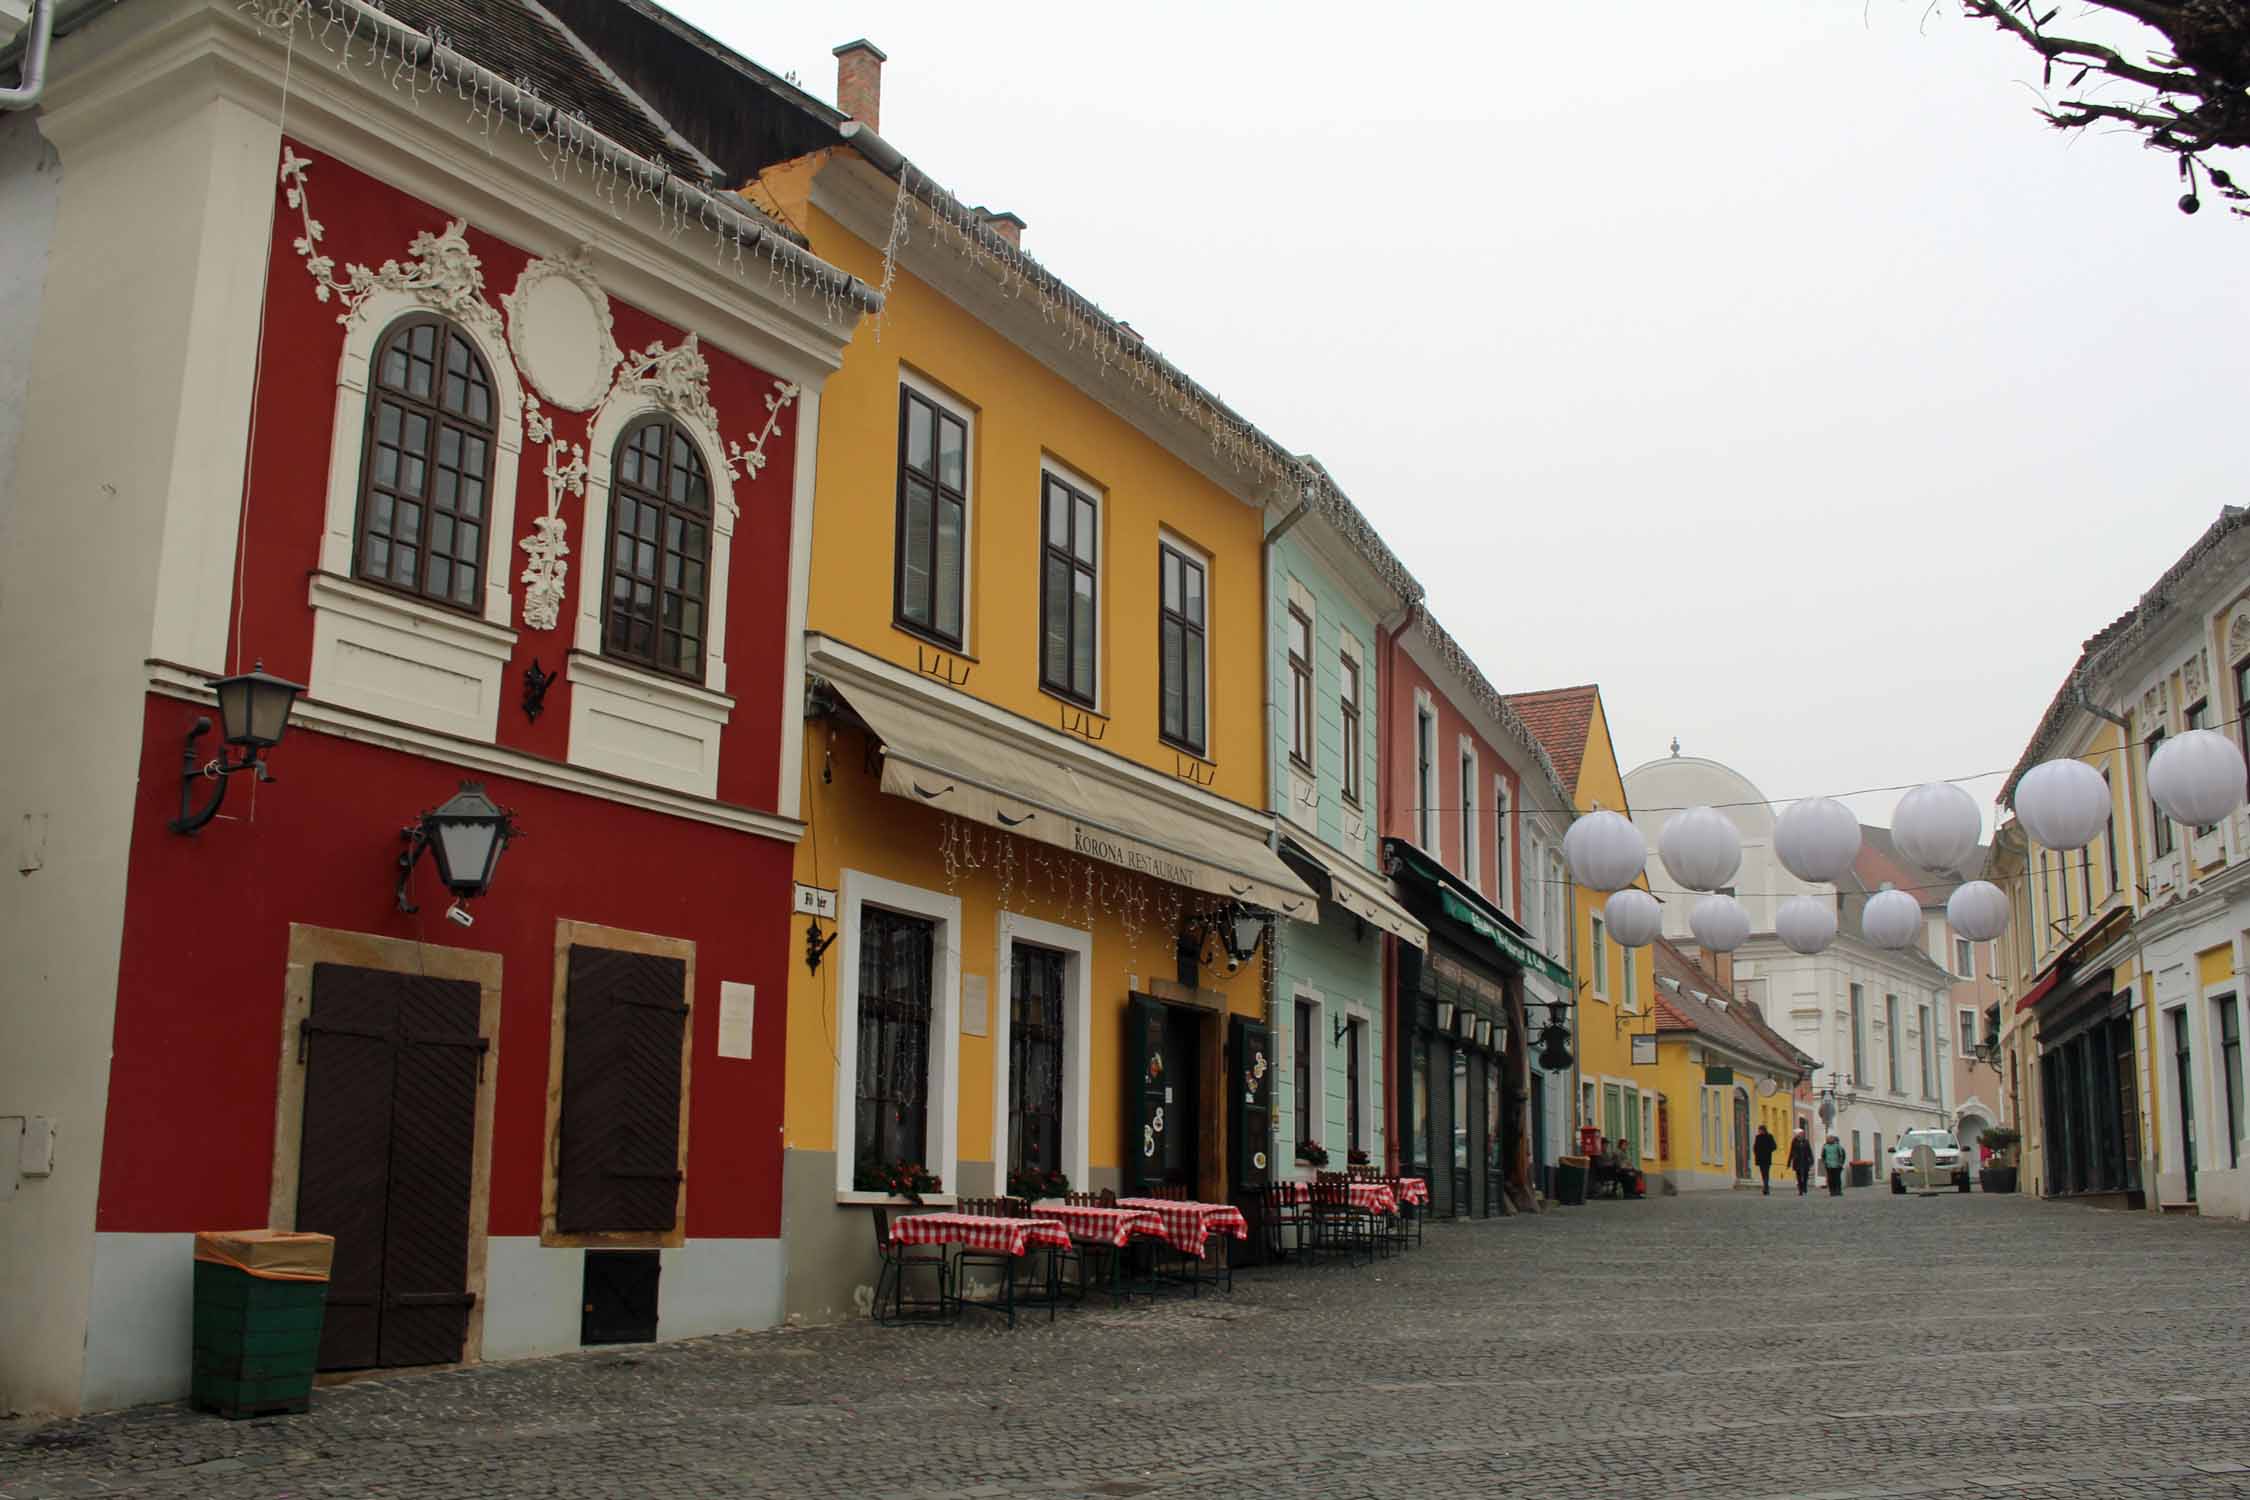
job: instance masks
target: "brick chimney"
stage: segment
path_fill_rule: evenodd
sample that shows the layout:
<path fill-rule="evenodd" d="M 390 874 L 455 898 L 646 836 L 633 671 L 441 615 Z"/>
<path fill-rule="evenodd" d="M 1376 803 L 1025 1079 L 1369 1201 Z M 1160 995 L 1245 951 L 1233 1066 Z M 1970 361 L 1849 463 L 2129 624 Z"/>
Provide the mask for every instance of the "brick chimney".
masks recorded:
<path fill-rule="evenodd" d="M 838 60 L 837 107 L 843 113 L 880 135 L 880 109 L 881 71 L 887 55 L 863 38 L 837 46 L 833 51 Z"/>
<path fill-rule="evenodd" d="M 1022 232 L 1026 222 L 1012 212 L 995 213 L 981 207 L 977 211 L 980 222 L 1013 247 L 1020 249 Z"/>

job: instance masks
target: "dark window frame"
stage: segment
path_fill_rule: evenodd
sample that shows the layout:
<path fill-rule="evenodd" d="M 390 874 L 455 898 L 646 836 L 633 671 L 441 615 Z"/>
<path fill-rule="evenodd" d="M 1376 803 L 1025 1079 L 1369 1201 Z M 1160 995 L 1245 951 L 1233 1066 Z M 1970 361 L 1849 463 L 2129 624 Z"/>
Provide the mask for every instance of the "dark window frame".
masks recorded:
<path fill-rule="evenodd" d="M 1006 1170 L 1061 1171 L 1065 1122 L 1064 1067 L 1069 1010 L 1069 952 L 1020 942 L 1012 945 L 1010 982 L 1009 1091 Z M 1030 1084 L 1036 1074 L 1047 1082 L 1040 1098 L 1032 1098 Z M 1034 1067 L 1034 1051 L 1046 1054 L 1043 1073 Z"/>
<path fill-rule="evenodd" d="M 1159 736 L 1162 741 L 1199 758 L 1209 758 L 1208 636 L 1210 604 L 1208 565 L 1200 558 L 1170 540 L 1160 540 L 1158 602 Z M 1176 728 L 1170 719 L 1168 704 L 1174 690 L 1164 651 L 1170 631 L 1180 636 L 1180 721 Z M 1167 602 L 1167 574 L 1175 565 L 1180 571 L 1176 605 Z M 1199 608 L 1192 618 L 1188 609 L 1187 579 L 1191 572 L 1197 582 L 1195 597 Z M 1189 697 L 1190 686 L 1195 690 L 1192 702 Z"/>
<path fill-rule="evenodd" d="M 708 462 L 690 432 L 670 414 L 655 410 L 636 417 L 618 442 L 612 469 L 602 605 L 602 657 L 699 685 L 705 683 L 711 650 L 710 592 L 718 544 L 716 494 Z M 619 630 L 644 619 L 640 601 L 620 615 L 619 585 L 651 594 L 648 650 L 619 638 Z M 638 566 L 620 568 L 621 544 L 655 552 L 654 577 Z M 656 485 L 625 477 L 626 464 L 632 459 L 658 464 Z M 651 431 L 660 434 L 653 456 L 639 446 Z M 685 543 L 700 530 L 701 555 L 694 555 Z M 675 499 L 674 490 L 684 471 L 687 493 Z M 636 523 L 652 514 L 654 536 Z M 688 630 L 688 606 L 693 607 L 695 630 Z M 700 588 L 689 588 L 689 579 L 700 576 Z"/>
<path fill-rule="evenodd" d="M 1866 1020 L 1865 994 L 1863 984 L 1851 983 L 1848 989 L 1849 1008 L 1852 1029 L 1853 1079 L 1855 1085 L 1862 1088 L 1872 1087 L 1866 1076 L 1865 1061 L 1866 1038 L 1865 1034 Z"/>
<path fill-rule="evenodd" d="M 2244 1084 L 2240 1008 L 2237 998 L 2231 994 L 2214 997 L 2213 1004 L 2218 1023 L 2216 1027 L 2221 1063 L 2221 1085 L 2227 1112 L 2229 1167 L 2240 1166 L 2243 1137 Z"/>
<path fill-rule="evenodd" d="M 1100 500 L 1051 470 L 1043 470 L 1041 491 L 1038 637 L 1040 684 L 1042 690 L 1091 709 L 1098 705 L 1100 669 Z M 1086 578 L 1089 615 L 1083 626 L 1093 637 L 1086 644 L 1086 683 L 1082 688 L 1074 681 L 1080 624 L 1074 607 L 1077 579 Z M 1071 591 L 1064 608 L 1060 662 L 1049 655 L 1056 644 L 1049 631 L 1057 566 Z M 1065 513 L 1064 535 L 1058 548 L 1051 511 L 1059 491 Z M 1083 557 L 1080 548 L 1082 519 L 1087 532 Z"/>
<path fill-rule="evenodd" d="M 1494 811 L 1495 903 L 1503 912 L 1513 916 L 1515 903 L 1511 900 L 1509 858 L 1509 827 L 1512 811 L 1512 800 L 1505 779 L 1496 777 L 1494 784 Z"/>
<path fill-rule="evenodd" d="M 2105 816 L 2104 841 L 2106 868 L 2108 883 L 2107 894 L 2114 895 L 2119 892 L 2120 884 L 2116 834 L 2114 788 L 2111 782 L 2110 773 L 2105 769 L 2102 773 L 2109 810 Z"/>
<path fill-rule="evenodd" d="M 353 579 L 424 604 L 482 618 L 487 585 L 499 430 L 499 400 L 488 363 L 464 328 L 439 314 L 423 312 L 400 317 L 383 331 L 370 358 L 350 571 Z M 443 556 L 447 576 L 443 592 L 431 591 L 433 541 L 442 519 L 453 542 Z M 464 462 L 444 463 L 444 440 L 450 430 L 457 444 L 483 444 L 481 472 Z M 395 551 L 404 544 L 418 557 L 411 583 L 393 577 Z M 384 442 L 382 420 L 386 404 L 400 413 L 397 442 Z M 403 345 L 425 328 L 433 333 L 427 360 Z M 418 454 L 405 447 L 411 422 L 423 422 L 426 441 Z M 398 523 L 401 505 L 413 508 L 412 540 L 402 544 Z M 380 454 L 386 450 L 399 456 L 391 481 L 379 481 Z M 441 510 L 438 492 L 442 474 L 453 475 L 453 505 Z M 428 392 L 417 395 L 410 384 L 417 364 L 427 364 Z M 407 463 L 420 463 L 421 480 L 410 492 L 400 481 Z M 394 353 L 405 363 L 405 384 L 395 384 L 386 376 Z M 460 503 L 470 478 L 477 486 L 477 510 L 464 512 Z M 458 596 L 459 569 L 474 574 L 466 600 Z M 466 370 L 449 370 L 447 361 L 456 348 L 466 356 Z M 449 405 L 453 380 L 461 380 L 462 410 Z M 381 544 L 382 562 L 378 571 L 369 571 L 374 544 Z M 480 395 L 487 415 L 480 421 L 469 407 Z M 387 504 L 383 525 L 374 524 L 378 498 Z"/>
<path fill-rule="evenodd" d="M 1294 765 L 1309 774 L 1316 773 L 1316 758 L 1312 656 L 1314 636 L 1311 616 L 1292 602 L 1287 609 L 1287 664 L 1291 679 L 1290 710 L 1291 741 L 1290 758 Z"/>
<path fill-rule="evenodd" d="M 859 973 L 849 980 L 859 986 L 855 1022 L 859 1045 L 855 1062 L 853 1168 L 908 1160 L 930 1166 L 929 1102 L 935 1035 L 937 920 L 870 904 L 860 908 Z M 910 986 L 916 976 L 898 972 L 898 963 L 912 969 L 915 954 L 892 951 L 894 940 L 907 951 L 919 940 L 919 995 L 893 990 L 902 976 Z M 892 1065 L 897 1047 L 914 1050 L 918 1031 L 920 1076 Z M 889 1105 L 899 1116 L 888 1122 L 877 1117 L 870 1132 L 867 1114 Z M 872 969 L 879 993 L 868 993 Z M 874 1140 L 872 1154 L 863 1142 L 872 1133 Z"/>
<path fill-rule="evenodd" d="M 1361 805 L 1363 757 L 1362 742 L 1361 677 L 1359 661 L 1349 652 L 1339 652 L 1339 698 L 1342 727 L 1341 795 L 1346 802 L 1356 808 Z"/>
<path fill-rule="evenodd" d="M 967 638 L 970 507 L 970 475 L 973 469 L 973 430 L 970 419 L 911 385 L 901 383 L 896 464 L 894 558 L 894 626 L 954 650 L 964 650 Z M 908 606 L 910 488 L 917 480 L 929 485 L 931 511 L 928 532 L 926 619 L 915 619 Z M 958 508 L 958 551 L 953 582 L 956 619 L 949 630 L 939 614 L 941 510 L 949 502 Z M 910 449 L 913 413 L 917 405 L 930 413 L 931 455 L 927 470 L 915 466 Z M 959 486 L 946 484 L 942 472 L 943 435 L 949 426 L 960 430 L 962 469 Z"/>
<path fill-rule="evenodd" d="M 1424 851 L 1435 855 L 1436 834 L 1435 742 L 1437 734 L 1437 718 L 1433 705 L 1416 703 L 1416 783 L 1418 843 Z"/>
<path fill-rule="evenodd" d="M 2148 801 L 2152 824 L 2151 850 L 2154 858 L 2168 857 L 2176 847 L 2176 835 L 2170 820 L 2151 796 Z M 2145 748 L 2147 756 L 2151 762 L 2167 735 L 2164 728 L 2156 728 L 2147 738 Z"/>
<path fill-rule="evenodd" d="M 1346 1069 L 1347 1075 L 1347 1150 L 1364 1151 L 1368 1149 L 1365 1134 L 1365 1113 L 1361 1098 L 1366 1064 L 1363 1054 L 1366 1034 L 1366 1022 L 1363 1017 L 1353 1016 L 1348 1019 L 1346 1039 L 1347 1045 Z"/>
<path fill-rule="evenodd" d="M 1475 832 L 1477 811 L 1474 801 L 1475 784 L 1480 773 L 1478 758 L 1473 747 L 1463 747 L 1460 752 L 1459 780 L 1461 805 L 1460 838 L 1460 862 L 1462 879 L 1475 889 L 1482 889 L 1481 873 L 1478 868 L 1481 851 L 1476 848 Z"/>
<path fill-rule="evenodd" d="M 1314 1086 L 1314 1031 L 1316 1023 L 1316 1005 L 1308 999 L 1298 997 L 1294 1000 L 1292 1048 L 1293 1127 L 1296 1133 L 1293 1148 L 1315 1139 L 1313 1132 L 1312 1090 Z"/>
<path fill-rule="evenodd" d="M 1898 996 L 1894 993 L 1885 993 L 1886 1057 L 1888 1069 L 1887 1083 L 1890 1093 L 1901 1095 L 1905 1093 L 1900 1080 L 1900 1014 Z"/>

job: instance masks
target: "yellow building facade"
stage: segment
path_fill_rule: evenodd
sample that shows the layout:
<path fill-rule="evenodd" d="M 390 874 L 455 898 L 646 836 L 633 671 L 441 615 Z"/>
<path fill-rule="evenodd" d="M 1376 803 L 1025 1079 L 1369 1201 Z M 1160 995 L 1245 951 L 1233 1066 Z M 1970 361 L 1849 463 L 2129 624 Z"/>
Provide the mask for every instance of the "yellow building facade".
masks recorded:
<path fill-rule="evenodd" d="M 870 136 L 865 151 L 833 149 L 768 172 L 751 194 L 837 264 L 887 289 L 883 321 L 863 327 L 818 404 L 819 482 L 809 563 L 799 927 L 805 947 L 790 984 L 784 1171 L 788 1314 L 822 1322 L 865 1307 L 876 1273 L 869 1210 L 911 1201 L 892 1187 L 918 1166 L 924 1203 L 995 1194 L 1058 1174 L 1076 1188 L 1182 1186 L 1219 1201 L 1269 1170 L 1267 1112 L 1283 1059 L 1271 1055 L 1262 920 L 1306 918 L 1315 896 L 1271 851 L 1265 761 L 1263 548 L 1268 500 L 1285 493 L 1287 472 L 1226 451 L 1174 385 L 1116 368 L 1080 324 L 1042 315 L 1059 293 L 1031 287 L 989 228 L 945 233 L 962 211 Z"/>

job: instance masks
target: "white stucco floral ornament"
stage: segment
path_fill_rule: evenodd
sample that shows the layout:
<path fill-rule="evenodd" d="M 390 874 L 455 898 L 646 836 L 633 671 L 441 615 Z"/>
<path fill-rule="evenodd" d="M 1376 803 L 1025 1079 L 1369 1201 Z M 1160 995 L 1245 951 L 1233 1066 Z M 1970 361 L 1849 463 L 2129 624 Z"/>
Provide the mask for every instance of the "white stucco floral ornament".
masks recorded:
<path fill-rule="evenodd" d="M 2032 767 L 2018 782 L 2012 799 L 2020 824 L 2035 842 L 2052 850 L 2077 850 L 2086 847 L 2108 824 L 2112 806 L 2109 782 L 2092 766 L 2074 758 L 2057 758 Z"/>
<path fill-rule="evenodd" d="M 1812 797 L 1793 803 L 1776 821 L 1773 838 L 1776 855 L 1785 868 L 1798 879 L 1812 883 L 1835 882 L 1851 869 L 1861 846 L 1861 827 L 1855 814 L 1842 804 L 1826 797 Z"/>
<path fill-rule="evenodd" d="M 1979 880 L 1966 883 L 1959 887 L 1947 901 L 1948 920 L 1956 934 L 1973 942 L 1983 942 L 1998 938 L 2007 928 L 2010 904 L 2005 893 L 1993 883 Z"/>
<path fill-rule="evenodd" d="M 1614 811 L 1597 811 L 1575 820 L 1564 837 L 1564 853 L 1575 883 L 1599 892 L 1615 892 L 1632 885 L 1645 871 L 1648 850 L 1641 835 L 1630 821 Z"/>
<path fill-rule="evenodd" d="M 1709 806 L 1689 808 L 1670 819 L 1659 839 L 1659 855 L 1665 869 L 1678 884 L 1687 890 L 1711 891 L 1731 882 L 1741 865 L 1741 838 L 1731 819 Z"/>
<path fill-rule="evenodd" d="M 2243 805 L 2245 798 L 2245 767 L 2242 752 L 2224 735 L 2214 730 L 2191 730 L 2163 742 L 2148 761 L 2149 794 L 2168 818 L 2193 828 L 2218 823 Z"/>
<path fill-rule="evenodd" d="M 1901 798 L 1893 815 L 1892 834 L 1895 845 L 1908 859 L 1928 870 L 1952 873 L 1962 869 L 1976 848 L 1982 829 L 1981 812 L 1973 797 L 1956 784 L 1942 782 L 1920 785 Z"/>
<path fill-rule="evenodd" d="M 1838 925 L 1835 912 L 1827 900 L 1799 894 L 1782 902 L 1776 913 L 1776 933 L 1793 952 L 1809 956 L 1823 951 L 1836 936 Z"/>

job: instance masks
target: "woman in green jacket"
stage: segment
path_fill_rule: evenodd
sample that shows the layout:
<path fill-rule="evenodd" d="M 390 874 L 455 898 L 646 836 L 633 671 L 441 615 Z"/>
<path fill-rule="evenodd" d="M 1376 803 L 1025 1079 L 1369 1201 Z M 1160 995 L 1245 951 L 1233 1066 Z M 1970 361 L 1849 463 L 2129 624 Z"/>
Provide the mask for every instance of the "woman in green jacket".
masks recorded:
<path fill-rule="evenodd" d="M 1831 1132 L 1822 1150 L 1822 1163 L 1826 1173 L 1829 1191 L 1832 1196 L 1841 1196 L 1844 1184 L 1844 1173 L 1847 1159 L 1845 1151 L 1836 1135 Z"/>

